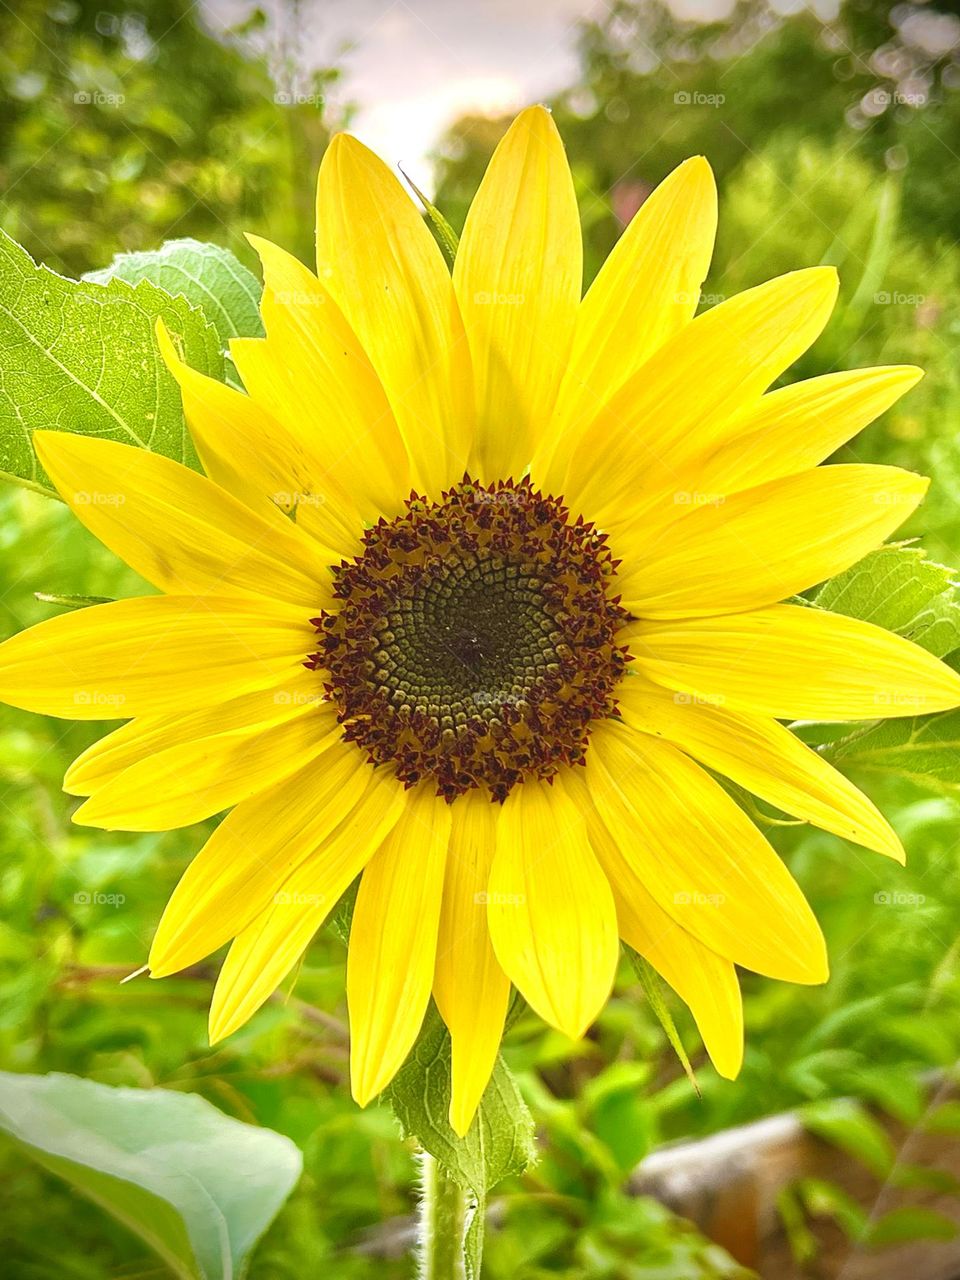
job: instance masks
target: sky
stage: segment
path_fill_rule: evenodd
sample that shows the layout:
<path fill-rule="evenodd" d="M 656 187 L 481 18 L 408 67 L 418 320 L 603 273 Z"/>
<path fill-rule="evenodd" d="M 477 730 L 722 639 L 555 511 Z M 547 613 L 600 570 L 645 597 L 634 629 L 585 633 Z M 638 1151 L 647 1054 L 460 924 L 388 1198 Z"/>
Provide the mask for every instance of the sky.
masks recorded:
<path fill-rule="evenodd" d="M 601 16 L 607 0 L 313 0 L 296 7 L 278 0 L 262 5 L 270 17 L 271 39 L 281 38 L 302 66 L 341 65 L 347 75 L 335 95 L 358 102 L 360 108 L 351 129 L 383 157 L 401 165 L 419 185 L 432 186 L 428 154 L 448 123 L 465 111 L 503 112 L 539 101 L 571 81 L 576 69 L 575 38 L 578 19 Z M 250 10 L 243 0 L 205 0 L 204 13 L 213 29 L 223 29 L 240 21 Z M 729 10 L 731 0 L 674 0 L 675 11 L 693 18 L 715 17 Z"/>

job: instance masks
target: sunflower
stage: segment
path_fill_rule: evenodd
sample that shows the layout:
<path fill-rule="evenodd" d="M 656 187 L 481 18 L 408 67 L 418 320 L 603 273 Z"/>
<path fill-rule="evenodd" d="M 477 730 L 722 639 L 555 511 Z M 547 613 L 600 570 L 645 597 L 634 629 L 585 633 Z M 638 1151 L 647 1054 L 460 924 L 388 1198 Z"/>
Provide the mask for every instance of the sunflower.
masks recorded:
<path fill-rule="evenodd" d="M 580 1037 L 610 995 L 622 937 L 688 1002 L 718 1073 L 733 1078 L 742 1060 L 742 1012 L 735 966 L 796 983 L 823 983 L 828 967 L 821 930 L 791 875 L 716 774 L 796 817 L 901 861 L 901 842 L 871 802 L 783 724 L 793 718 L 851 720 L 936 711 L 960 704 L 960 677 L 920 648 L 872 625 L 786 600 L 854 563 L 883 541 L 921 501 L 927 481 L 891 466 L 818 465 L 920 378 L 913 367 L 870 367 L 767 390 L 822 331 L 837 295 L 833 269 L 797 270 L 695 314 L 717 226 L 715 182 L 702 157 L 682 163 L 644 203 L 581 302 L 581 239 L 572 178 L 551 115 L 537 107 L 520 114 L 496 150 L 467 218 L 452 275 L 427 227 L 389 168 L 349 135 L 335 137 L 319 170 L 317 274 L 272 244 L 251 238 L 264 266 L 263 337 L 230 344 L 246 394 L 185 367 L 164 329 L 158 331 L 205 474 L 131 446 L 64 433 L 36 433 L 39 459 L 82 523 L 163 594 L 106 603 L 47 620 L 0 646 L 0 695 L 12 705 L 59 717 L 126 721 L 75 761 L 64 780 L 81 825 L 136 831 L 176 829 L 229 810 L 180 880 L 158 926 L 148 963 L 153 976 L 172 975 L 230 943 L 213 996 L 209 1030 L 215 1042 L 245 1023 L 295 965 L 316 931 L 359 876 L 346 963 L 353 1095 L 363 1105 L 385 1088 L 413 1046 L 432 995 L 452 1037 L 452 1126 L 468 1128 L 496 1058 L 513 985 L 549 1024 Z"/>

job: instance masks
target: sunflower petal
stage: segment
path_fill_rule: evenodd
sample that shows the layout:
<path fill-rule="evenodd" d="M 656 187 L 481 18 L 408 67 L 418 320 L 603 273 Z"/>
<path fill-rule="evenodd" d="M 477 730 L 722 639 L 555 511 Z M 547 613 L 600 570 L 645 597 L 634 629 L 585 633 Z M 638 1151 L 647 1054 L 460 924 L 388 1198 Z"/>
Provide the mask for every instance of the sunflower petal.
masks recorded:
<path fill-rule="evenodd" d="M 641 622 L 627 630 L 639 670 L 660 684 L 734 710 L 782 719 L 853 720 L 923 715 L 960 705 L 960 675 L 912 642 L 872 624 L 820 609 L 793 605 L 776 605 L 742 614 L 668 622 Z"/>
<path fill-rule="evenodd" d="M 337 831 L 331 843 L 306 859 L 280 884 L 270 903 L 234 938 L 219 976 L 210 1010 L 210 1039 L 213 1044 L 229 1035 L 249 1020 L 294 966 L 317 931 L 398 818 L 404 803 L 402 790 L 390 779 L 378 775 L 366 790 L 349 823 L 347 838 Z"/>
<path fill-rule="evenodd" d="M 60 493 L 77 517 L 96 537 L 156 587 L 171 593 L 242 591 L 266 595 L 317 610 L 329 596 L 330 566 L 340 559 L 332 550 L 324 554 L 316 540 L 307 537 L 275 510 L 269 516 L 258 513 L 207 478 L 165 457 L 129 445 L 62 432 L 38 431 L 33 434 L 38 456 Z"/>
<path fill-rule="evenodd" d="M 262 263 L 265 286 L 262 311 L 269 342 L 285 376 L 275 408 L 293 434 L 309 433 L 313 448 L 322 453 L 325 469 L 337 483 L 339 492 L 352 495 L 364 519 L 372 523 L 384 513 L 394 511 L 409 489 L 409 460 L 393 414 L 372 364 L 336 303 L 315 275 L 290 254 L 258 236 L 248 236 Z"/>
<path fill-rule="evenodd" d="M 777 721 L 696 702 L 687 694 L 674 694 L 639 677 L 628 677 L 618 688 L 618 704 L 621 716 L 630 727 L 666 739 L 702 763 L 785 812 L 902 862 L 906 859 L 899 839 L 873 803 L 837 770 Z"/>
<path fill-rule="evenodd" d="M 184 413 L 205 472 L 216 483 L 261 513 L 271 515 L 280 510 L 310 513 L 310 529 L 322 543 L 344 555 L 354 554 L 362 523 L 353 503 L 324 483 L 324 470 L 310 450 L 249 396 L 197 372 L 180 360 L 162 320 L 158 320 L 156 330 L 160 351 L 168 368 L 180 385 Z"/>
<path fill-rule="evenodd" d="M 923 377 L 923 371 L 913 365 L 877 367 L 831 373 L 774 390 L 748 406 L 732 419 L 726 431 L 727 438 L 704 463 L 697 489 L 713 492 L 733 492 L 817 466 L 897 401 Z"/>
<path fill-rule="evenodd" d="M 548 477 L 535 477 L 554 492 L 561 492 L 576 511 L 587 511 L 598 525 L 611 529 L 629 526 L 647 506 L 664 493 L 689 489 L 688 473 L 724 439 L 728 421 L 743 404 L 757 397 L 811 344 L 823 328 L 836 300 L 837 278 L 833 268 L 814 268 L 785 275 L 739 294 L 697 317 L 665 343 L 589 422 L 570 454 L 564 477 L 556 466 Z"/>
<path fill-rule="evenodd" d="M 522 474 L 529 463 L 538 432 L 548 423 L 572 341 L 582 279 L 582 248 L 578 209 L 571 175 L 557 127 L 544 107 L 536 106 L 520 112 L 498 145 L 468 213 L 455 261 L 453 279 L 472 357 L 476 385 L 479 479 L 488 482 Z"/>
<path fill-rule="evenodd" d="M 127 722 L 93 744 L 68 767 L 62 788 L 70 795 L 91 796 L 127 769 L 168 748 L 236 730 L 253 731 L 300 715 L 323 698 L 317 673 L 298 667 L 281 681 L 232 699 L 185 713 L 158 717 L 141 717 Z"/>
<path fill-rule="evenodd" d="M 323 866 L 333 880 L 349 872 L 348 884 L 360 869 L 359 855 L 372 844 L 365 825 L 369 802 L 379 786 L 389 787 L 397 805 L 386 809 L 381 840 L 396 820 L 404 794 L 394 779 L 370 771 L 354 748 L 344 745 L 342 749 L 330 748 L 293 776 L 233 808 L 187 868 L 169 901 L 157 929 L 148 962 L 153 976 L 165 976 L 200 960 L 238 934 L 266 907 L 292 874 L 314 854 L 322 855 Z"/>
<path fill-rule="evenodd" d="M 467 464 L 473 433 L 472 386 L 469 351 L 450 276 L 439 247 L 400 184 L 384 163 L 354 138 L 339 133 L 324 154 L 319 176 L 317 206 L 318 276 L 336 300 L 376 369 L 411 457 L 414 483 L 433 497 L 461 477 Z"/>
<path fill-rule="evenodd" d="M 452 827 L 444 886 L 433 991 L 437 1006 L 452 1038 L 452 1094 L 449 1118 L 454 1129 L 461 1137 L 466 1133 L 494 1067 L 502 1037 L 511 984 L 495 959 L 487 923 L 487 889 L 496 841 L 496 817 L 493 805 L 486 799 L 467 794 L 451 807 Z"/>
<path fill-rule="evenodd" d="M 827 979 L 826 949 L 817 921 L 788 870 L 740 808 L 702 768 L 673 746 L 611 722 L 599 724 L 592 734 L 585 780 L 599 815 L 627 864 L 665 912 L 712 950 L 738 964 L 768 976 L 801 983 L 820 983 Z"/>
<path fill-rule="evenodd" d="M 388 1085 L 415 1042 L 429 1001 L 435 963 L 444 874 L 451 823 L 450 807 L 426 784 L 407 794 L 403 815 L 364 870 L 351 924 L 347 970 L 347 991 L 351 1038 L 351 1083 L 354 1099 L 363 1107 Z"/>
<path fill-rule="evenodd" d="M 615 909 L 610 889 L 591 850 L 583 817 L 563 790 L 538 781 L 526 781 L 511 792 L 503 806 L 498 824 L 497 845 L 488 888 L 488 920 L 493 947 L 500 965 L 539 1015 L 572 1038 L 580 1037 L 599 1012 L 611 991 L 619 954 Z"/>
<path fill-rule="evenodd" d="M 0 644 L 0 699 L 23 709 L 63 718 L 103 720 L 182 713 L 276 683 L 296 669 L 315 645 L 315 633 L 304 610 L 261 598 L 233 596 L 203 598 L 166 596 L 128 599 L 84 608 L 40 623 Z"/>
<path fill-rule="evenodd" d="M 552 441 L 577 424 L 588 421 L 659 348 L 693 319 L 712 255 L 717 223 L 717 192 L 710 166 L 702 156 L 685 160 L 647 197 L 604 263 L 579 308 L 572 351 L 559 396 L 549 440 L 542 442 L 542 455 L 552 452 Z"/>
<path fill-rule="evenodd" d="M 591 843 L 614 892 L 620 934 L 623 940 L 655 968 L 691 1010 L 707 1050 L 720 1076 L 734 1080 L 742 1066 L 744 1031 L 742 1001 L 734 964 L 711 950 L 679 925 L 655 900 L 622 855 L 617 844 L 597 815 L 581 782 L 576 791 L 587 817 Z"/>
<path fill-rule="evenodd" d="M 79 807 L 73 815 L 74 823 L 111 830 L 163 831 L 191 825 L 225 810 L 279 783 L 341 740 L 341 731 L 332 708 L 322 705 L 305 709 L 305 714 L 271 725 L 216 733 L 204 738 L 165 748 L 125 770 Z"/>
<path fill-rule="evenodd" d="M 663 527 L 660 548 L 649 548 L 646 529 L 619 536 L 617 547 L 629 568 L 621 571 L 620 589 L 624 606 L 637 616 L 655 618 L 691 617 L 740 612 L 771 604 L 803 591 L 851 566 L 886 539 L 920 504 L 930 481 L 895 467 L 865 465 L 835 465 L 806 471 L 728 496 L 719 494 L 692 510 L 678 506 L 679 518 Z"/>
<path fill-rule="evenodd" d="M 295 511 L 297 524 L 313 536 L 354 553 L 364 525 L 363 504 L 369 512 L 369 502 L 358 504 L 358 494 L 346 490 L 337 477 L 332 463 L 342 458 L 341 452 L 328 453 L 322 433 L 315 425 L 319 400 L 306 398 L 303 387 L 293 384 L 286 348 L 275 339 L 255 338 L 232 338 L 229 345 L 231 357 L 249 395 L 255 403 L 270 405 L 289 432 L 290 453 L 285 460 L 288 484 L 297 486 L 271 495 L 276 504 L 289 511 Z M 298 432 L 293 425 L 298 418 L 302 427 Z"/>

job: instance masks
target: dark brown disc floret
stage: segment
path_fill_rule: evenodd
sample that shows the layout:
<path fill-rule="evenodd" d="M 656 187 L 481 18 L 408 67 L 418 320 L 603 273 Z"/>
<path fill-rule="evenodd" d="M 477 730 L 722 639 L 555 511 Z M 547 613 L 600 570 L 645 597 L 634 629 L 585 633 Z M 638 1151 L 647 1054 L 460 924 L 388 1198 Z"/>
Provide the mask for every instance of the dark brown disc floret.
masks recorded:
<path fill-rule="evenodd" d="M 340 606 L 314 619 L 321 643 L 306 665 L 326 673 L 326 691 L 338 710 L 345 738 L 363 748 L 372 764 L 391 764 L 404 784 L 434 778 L 439 793 L 451 801 L 473 787 L 500 801 L 524 777 L 551 778 L 561 765 L 583 761 L 591 720 L 616 713 L 614 692 L 629 657 L 615 636 L 628 617 L 614 594 L 615 568 L 603 535 L 581 520 L 572 520 L 560 501 L 541 495 L 527 480 L 483 486 L 465 479 L 435 504 L 413 494 L 403 515 L 366 530 L 362 554 L 335 569 L 335 594 Z"/>

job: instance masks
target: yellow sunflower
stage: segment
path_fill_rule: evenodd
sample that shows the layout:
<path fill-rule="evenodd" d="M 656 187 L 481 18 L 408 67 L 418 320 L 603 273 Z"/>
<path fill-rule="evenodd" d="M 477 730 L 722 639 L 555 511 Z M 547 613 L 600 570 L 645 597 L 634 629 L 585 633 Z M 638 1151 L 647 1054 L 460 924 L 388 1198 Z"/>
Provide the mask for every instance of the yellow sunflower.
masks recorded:
<path fill-rule="evenodd" d="M 704 159 L 687 160 L 647 199 L 581 302 L 581 237 L 571 175 L 551 115 L 537 107 L 520 114 L 498 147 L 469 212 L 452 274 L 414 205 L 386 166 L 351 136 L 335 137 L 319 171 L 317 274 L 261 239 L 265 336 L 230 345 L 247 395 L 183 366 L 166 332 L 159 333 L 206 476 L 139 449 L 63 433 L 37 433 L 39 458 L 82 523 L 164 594 L 94 606 L 46 621 L 0 646 L 0 695 L 14 705 L 58 717 L 127 720 L 69 768 L 66 791 L 85 798 L 74 820 L 103 829 L 166 830 L 230 810 L 184 874 L 160 922 L 148 961 L 153 976 L 169 975 L 231 943 L 212 998 L 211 1039 L 240 1027 L 285 978 L 333 907 L 359 875 L 347 966 L 353 1095 L 363 1105 L 386 1086 L 414 1044 L 432 993 L 453 1039 L 452 1126 L 467 1130 L 496 1058 L 512 983 L 543 1018 L 572 1037 L 583 1034 L 612 990 L 620 937 L 648 959 L 690 1007 L 718 1072 L 734 1077 L 742 1057 L 742 1014 L 735 965 L 793 983 L 826 980 L 824 939 L 799 889 L 767 841 L 712 775 L 718 772 L 785 812 L 900 860 L 899 839 L 868 799 L 780 723 L 796 718 L 851 721 L 960 705 L 960 677 L 920 648 L 874 626 L 784 600 L 848 567 L 884 540 L 921 501 L 927 481 L 889 466 L 818 465 L 920 378 L 910 366 L 846 371 L 767 391 L 822 330 L 837 296 L 833 269 L 797 270 L 694 316 L 717 225 L 715 183 Z"/>

